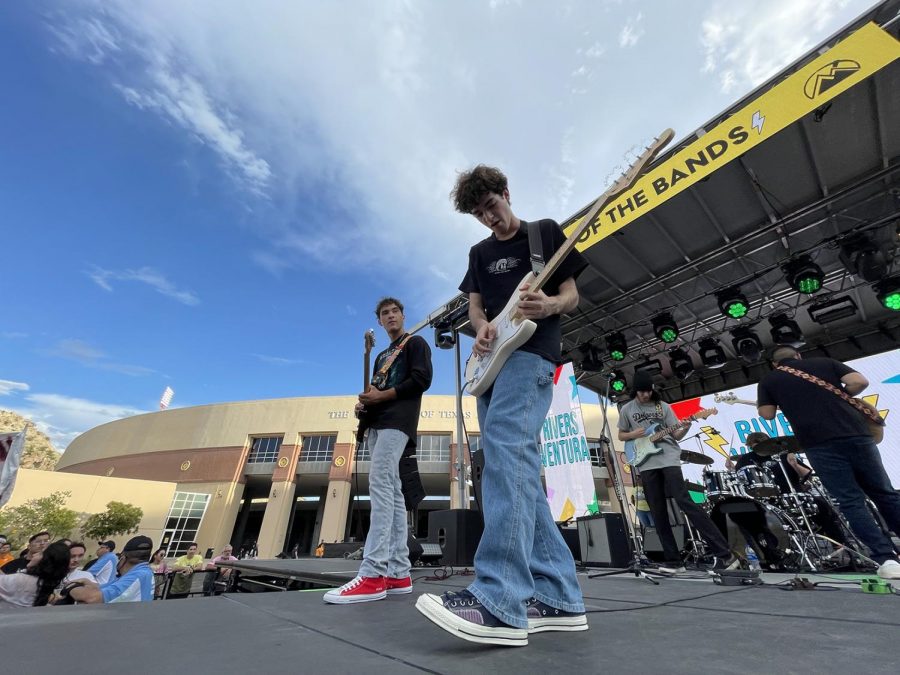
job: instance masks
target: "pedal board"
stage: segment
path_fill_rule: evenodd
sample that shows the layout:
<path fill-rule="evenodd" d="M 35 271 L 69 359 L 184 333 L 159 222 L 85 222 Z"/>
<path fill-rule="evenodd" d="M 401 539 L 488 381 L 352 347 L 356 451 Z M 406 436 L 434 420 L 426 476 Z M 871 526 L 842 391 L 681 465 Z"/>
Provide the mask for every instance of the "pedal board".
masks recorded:
<path fill-rule="evenodd" d="M 713 580 L 715 584 L 725 586 L 732 586 L 763 585 L 759 570 L 730 570 L 718 572 L 714 575 Z"/>

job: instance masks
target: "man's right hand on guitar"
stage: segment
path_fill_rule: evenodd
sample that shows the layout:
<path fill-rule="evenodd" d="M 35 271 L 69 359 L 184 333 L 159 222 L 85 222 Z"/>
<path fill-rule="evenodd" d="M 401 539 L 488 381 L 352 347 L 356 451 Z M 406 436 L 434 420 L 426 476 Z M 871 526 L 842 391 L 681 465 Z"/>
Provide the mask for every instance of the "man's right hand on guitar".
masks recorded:
<path fill-rule="evenodd" d="M 496 328 L 489 322 L 485 322 L 478 330 L 476 334 L 475 341 L 473 345 L 473 352 L 478 356 L 483 356 L 490 353 L 492 345 L 497 336 Z"/>

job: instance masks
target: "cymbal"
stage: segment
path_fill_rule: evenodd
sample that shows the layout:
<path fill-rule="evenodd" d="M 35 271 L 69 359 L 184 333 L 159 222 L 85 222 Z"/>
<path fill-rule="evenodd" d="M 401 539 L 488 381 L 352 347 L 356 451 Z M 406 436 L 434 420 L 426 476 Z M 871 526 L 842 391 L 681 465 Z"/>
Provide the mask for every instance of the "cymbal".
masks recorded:
<path fill-rule="evenodd" d="M 680 457 L 681 461 L 694 464 L 705 465 L 710 465 L 714 463 L 713 459 L 701 453 L 687 450 L 681 450 Z"/>
<path fill-rule="evenodd" d="M 685 480 L 684 483 L 688 490 L 698 492 L 704 492 L 706 488 L 702 485 L 691 481 Z"/>
<path fill-rule="evenodd" d="M 799 452 L 801 449 L 795 436 L 778 436 L 780 437 L 769 438 L 756 444 L 753 449 L 755 453 L 761 456 L 768 457 L 787 452 Z"/>

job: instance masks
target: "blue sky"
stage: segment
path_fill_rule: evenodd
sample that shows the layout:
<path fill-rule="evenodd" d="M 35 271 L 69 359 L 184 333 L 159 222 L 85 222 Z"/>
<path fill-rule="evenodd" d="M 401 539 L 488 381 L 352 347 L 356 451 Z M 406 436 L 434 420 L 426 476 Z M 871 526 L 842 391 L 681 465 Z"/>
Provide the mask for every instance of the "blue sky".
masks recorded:
<path fill-rule="evenodd" d="M 681 138 L 862 12 L 870 3 L 846 0 L 729 2 L 413 2 L 343 3 L 194 0 L 188 3 L 69 0 L 3 4 L 0 11 L 0 197 L 5 258 L 1 275 L 5 318 L 0 335 L 0 407 L 30 415 L 61 449 L 79 433 L 105 421 L 154 409 L 165 386 L 175 389 L 174 406 L 263 398 L 356 393 L 360 387 L 362 333 L 375 324 L 371 308 L 384 293 L 403 298 L 410 326 L 454 294 L 465 267 L 468 247 L 488 233 L 475 220 L 454 213 L 447 197 L 456 172 L 481 161 L 502 166 L 510 177 L 513 208 L 521 216 L 563 219 L 601 192 L 625 152 L 670 125 Z M 434 393 L 453 393 L 451 353 L 436 353 Z"/>

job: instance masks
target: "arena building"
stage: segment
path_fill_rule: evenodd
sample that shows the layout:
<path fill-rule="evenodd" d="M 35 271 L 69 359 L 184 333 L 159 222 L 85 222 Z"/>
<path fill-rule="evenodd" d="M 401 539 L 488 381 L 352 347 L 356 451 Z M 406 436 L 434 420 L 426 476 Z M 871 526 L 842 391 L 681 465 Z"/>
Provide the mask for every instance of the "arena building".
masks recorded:
<path fill-rule="evenodd" d="M 356 396 L 275 399 L 226 403 L 174 409 L 126 418 L 96 427 L 79 436 L 67 447 L 56 472 L 105 477 L 110 485 L 119 484 L 127 491 L 136 479 L 164 484 L 169 489 L 150 493 L 171 495 L 171 502 L 155 512 L 167 511 L 159 524 L 146 519 L 142 526 L 157 531 L 170 556 L 182 553 L 190 541 L 197 541 L 202 551 L 231 541 L 236 551 L 256 543 L 260 557 L 272 557 L 283 551 L 309 555 L 320 541 L 333 542 L 363 537 L 368 524 L 368 449 L 362 446 L 355 458 L 357 422 L 353 414 Z M 417 509 L 414 522 L 418 536 L 425 536 L 429 511 L 460 507 L 455 466 L 458 446 L 455 396 L 427 395 L 423 398 L 417 452 L 419 470 L 427 496 Z M 609 501 L 607 474 L 600 445 L 602 422 L 600 405 L 584 404 L 583 413 L 597 494 L 602 503 Z M 474 453 L 481 447 L 474 397 L 463 397 L 464 432 Z M 115 498 L 128 502 L 128 492 Z M 472 502 L 467 480 L 466 497 Z"/>

